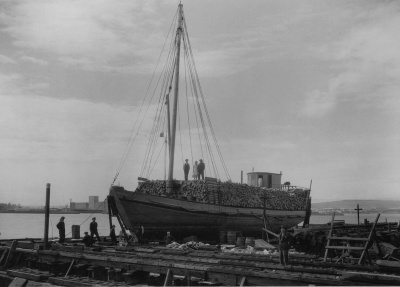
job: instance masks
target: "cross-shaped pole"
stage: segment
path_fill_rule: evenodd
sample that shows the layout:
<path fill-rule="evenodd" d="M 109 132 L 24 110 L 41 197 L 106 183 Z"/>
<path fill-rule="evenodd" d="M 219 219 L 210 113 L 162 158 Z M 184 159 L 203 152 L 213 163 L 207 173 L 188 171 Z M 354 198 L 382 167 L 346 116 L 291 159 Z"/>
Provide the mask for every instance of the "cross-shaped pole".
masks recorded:
<path fill-rule="evenodd" d="M 364 209 L 360 208 L 362 209 L 359 208 L 359 204 L 357 204 L 357 208 L 353 210 L 356 210 L 357 211 L 358 221 L 358 227 L 359 225 L 359 211 Z"/>

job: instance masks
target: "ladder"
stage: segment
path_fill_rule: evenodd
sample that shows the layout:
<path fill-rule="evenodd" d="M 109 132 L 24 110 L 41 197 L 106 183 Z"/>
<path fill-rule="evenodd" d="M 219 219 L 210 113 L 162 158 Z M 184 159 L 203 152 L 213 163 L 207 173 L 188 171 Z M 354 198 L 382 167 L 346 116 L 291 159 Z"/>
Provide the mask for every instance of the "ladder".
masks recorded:
<path fill-rule="evenodd" d="M 333 213 L 331 222 L 331 226 L 326 247 L 325 246 L 325 251 L 324 262 L 326 262 L 327 257 L 329 249 L 338 250 L 347 250 L 348 252 L 353 251 L 362 251 L 360 258 L 358 258 L 358 264 L 360 265 L 365 255 L 369 256 L 367 251 L 373 235 L 375 230 L 375 228 L 380 216 L 380 213 L 378 213 L 374 223 L 368 237 L 367 238 L 353 237 L 340 237 L 332 236 L 333 228 L 334 223 L 335 213 Z M 346 246 L 331 245 L 331 240 L 340 240 L 346 242 Z M 364 247 L 358 246 L 351 246 L 351 243 L 356 243 L 365 242 Z M 343 253 L 341 257 L 337 262 L 344 258 Z"/>

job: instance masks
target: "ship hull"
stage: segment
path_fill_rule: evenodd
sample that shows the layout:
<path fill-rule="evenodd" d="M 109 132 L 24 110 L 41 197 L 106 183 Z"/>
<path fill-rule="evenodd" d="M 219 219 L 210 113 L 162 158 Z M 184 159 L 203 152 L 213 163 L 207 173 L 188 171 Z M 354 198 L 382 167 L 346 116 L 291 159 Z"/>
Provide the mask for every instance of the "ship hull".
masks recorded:
<path fill-rule="evenodd" d="M 264 211 L 262 208 L 241 208 L 202 203 L 140 193 L 123 190 L 112 190 L 110 192 L 110 196 L 114 198 L 115 205 L 120 216 L 126 228 L 132 231 L 136 231 L 140 223 L 144 226 L 147 238 L 162 238 L 168 230 L 176 237 L 196 236 L 202 239 L 217 239 L 220 231 L 226 231 L 230 230 L 242 232 L 244 236 L 260 236 L 264 225 L 263 215 Z M 290 227 L 294 226 L 303 221 L 306 215 L 306 210 L 272 210 L 266 209 L 265 214 L 267 221 L 267 228 L 273 231 L 278 232 L 281 226 Z"/>

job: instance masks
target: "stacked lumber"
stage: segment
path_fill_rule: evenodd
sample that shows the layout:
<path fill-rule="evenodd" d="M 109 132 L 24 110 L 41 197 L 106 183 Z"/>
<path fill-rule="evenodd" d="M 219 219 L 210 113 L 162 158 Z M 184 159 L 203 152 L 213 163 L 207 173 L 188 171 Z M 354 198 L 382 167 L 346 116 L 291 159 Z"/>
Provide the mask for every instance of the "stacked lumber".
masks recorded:
<path fill-rule="evenodd" d="M 205 203 L 218 204 L 226 206 L 253 208 L 264 208 L 264 199 L 266 209 L 287 210 L 304 210 L 306 206 L 309 190 L 305 189 L 297 189 L 289 191 L 285 191 L 277 189 L 269 189 L 251 186 L 244 184 L 228 182 L 209 182 L 205 180 L 199 180 L 195 181 L 183 181 L 180 185 L 172 194 L 167 194 L 165 181 L 151 181 L 141 182 L 136 192 L 173 198 L 185 199 Z"/>

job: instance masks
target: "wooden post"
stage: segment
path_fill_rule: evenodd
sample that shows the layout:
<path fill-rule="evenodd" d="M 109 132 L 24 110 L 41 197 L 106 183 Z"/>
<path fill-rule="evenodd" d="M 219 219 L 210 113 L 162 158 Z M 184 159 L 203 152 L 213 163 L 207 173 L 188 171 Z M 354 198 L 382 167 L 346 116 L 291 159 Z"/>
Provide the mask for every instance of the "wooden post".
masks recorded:
<path fill-rule="evenodd" d="M 359 204 L 357 204 L 357 208 L 353 210 L 356 210 L 357 211 L 358 223 L 358 227 L 359 225 L 359 211 L 364 209 L 360 208 L 362 209 L 359 208 Z"/>
<path fill-rule="evenodd" d="M 67 277 L 74 263 L 75 259 L 73 259 L 64 277 Z"/>
<path fill-rule="evenodd" d="M 172 284 L 173 274 L 171 269 L 168 269 L 164 284 L 164 287 L 169 286 L 173 285 Z"/>
<path fill-rule="evenodd" d="M 4 267 L 5 269 L 9 267 L 10 266 L 11 266 L 15 251 L 17 247 L 18 243 L 18 241 L 14 240 L 13 239 L 11 247 L 6 260 Z"/>
<path fill-rule="evenodd" d="M 191 274 L 190 270 L 188 271 L 187 272 L 187 273 L 185 277 L 186 279 L 186 286 L 191 286 Z"/>
<path fill-rule="evenodd" d="M 4 249 L 1 257 L 0 258 L 0 265 L 1 265 L 3 261 L 6 257 L 9 251 L 7 250 L 9 249 Z"/>
<path fill-rule="evenodd" d="M 372 228 L 368 237 L 368 241 L 365 243 L 365 247 L 359 259 L 358 264 L 361 264 L 363 258 L 365 254 L 366 251 L 367 253 L 367 247 L 371 239 L 373 234 L 374 234 L 376 225 L 379 219 L 380 215 L 380 213 L 378 213 Z"/>
<path fill-rule="evenodd" d="M 109 221 L 110 231 L 112 228 L 112 217 L 111 213 L 112 213 L 110 201 L 109 196 L 107 198 L 107 205 L 108 209 Z"/>
<path fill-rule="evenodd" d="M 125 229 L 123 224 L 119 216 L 120 215 L 117 215 L 117 219 L 121 228 L 123 234 L 126 241 L 128 242 L 128 236 Z"/>
<path fill-rule="evenodd" d="M 279 235 L 275 233 L 273 233 L 273 232 L 268 230 L 265 228 L 262 229 L 267 232 L 268 233 L 269 233 L 274 236 L 277 237 L 279 237 Z"/>
<path fill-rule="evenodd" d="M 45 215 L 45 220 L 44 239 L 44 249 L 47 249 L 48 241 L 49 220 L 50 199 L 50 183 L 47 183 L 46 186 L 46 196 Z"/>
<path fill-rule="evenodd" d="M 331 224 L 331 226 L 329 234 L 327 243 L 326 247 L 329 247 L 330 243 L 330 239 L 332 235 L 333 228 L 335 215 L 335 211 L 332 215 Z M 328 248 L 326 248 L 325 251 L 324 261 L 325 263 L 327 258 L 328 252 Z"/>

